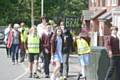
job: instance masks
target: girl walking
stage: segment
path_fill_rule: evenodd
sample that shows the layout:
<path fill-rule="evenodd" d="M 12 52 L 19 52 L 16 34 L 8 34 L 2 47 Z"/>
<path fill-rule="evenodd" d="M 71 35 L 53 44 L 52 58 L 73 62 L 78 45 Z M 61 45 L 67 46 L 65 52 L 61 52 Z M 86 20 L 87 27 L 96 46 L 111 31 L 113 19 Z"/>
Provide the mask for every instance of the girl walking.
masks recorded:
<path fill-rule="evenodd" d="M 63 55 L 62 57 L 63 43 L 64 43 L 62 35 L 62 30 L 59 28 L 57 28 L 55 32 L 52 36 L 51 41 L 51 59 L 54 69 L 53 67 L 53 72 L 51 76 L 51 80 L 59 80 L 60 76 L 60 71 L 61 63 L 63 63 Z"/>

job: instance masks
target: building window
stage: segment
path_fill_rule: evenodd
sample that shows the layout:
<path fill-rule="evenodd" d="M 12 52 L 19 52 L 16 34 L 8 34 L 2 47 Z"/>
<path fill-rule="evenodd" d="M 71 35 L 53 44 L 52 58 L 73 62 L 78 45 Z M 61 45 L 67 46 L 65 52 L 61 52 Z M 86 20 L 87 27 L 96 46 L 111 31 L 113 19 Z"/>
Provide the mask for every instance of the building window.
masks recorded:
<path fill-rule="evenodd" d="M 92 2 L 89 0 L 89 7 L 92 7 Z"/>
<path fill-rule="evenodd" d="M 91 0 L 92 6 L 93 7 L 97 6 L 96 5 L 96 0 Z"/>
<path fill-rule="evenodd" d="M 100 0 L 99 3 L 101 7 L 105 7 L 105 1 L 107 0 Z"/>
<path fill-rule="evenodd" d="M 106 2 L 106 6 L 111 6 L 111 1 L 113 0 L 106 0 L 105 4 Z"/>
<path fill-rule="evenodd" d="M 107 0 L 100 0 L 102 1 L 102 5 L 104 8 L 105 4 L 105 1 Z"/>
<path fill-rule="evenodd" d="M 118 0 L 112 0 L 112 6 L 117 6 Z"/>

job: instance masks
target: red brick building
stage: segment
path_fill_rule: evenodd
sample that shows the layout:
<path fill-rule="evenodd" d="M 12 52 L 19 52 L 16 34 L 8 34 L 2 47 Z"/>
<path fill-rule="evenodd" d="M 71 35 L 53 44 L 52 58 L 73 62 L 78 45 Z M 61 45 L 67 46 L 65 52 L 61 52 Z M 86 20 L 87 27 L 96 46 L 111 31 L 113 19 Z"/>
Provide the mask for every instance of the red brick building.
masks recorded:
<path fill-rule="evenodd" d="M 98 45 L 102 46 L 106 46 L 106 42 L 108 39 L 109 34 L 110 36 L 110 28 L 112 25 L 116 26 L 120 26 L 120 8 L 118 7 L 120 4 L 120 0 L 89 0 L 89 10 L 83 10 L 83 19 L 86 23 L 90 29 L 92 33 L 97 32 L 98 38 L 96 35 L 97 39 L 96 37 L 97 41 L 96 39 L 97 43 L 97 47 Z"/>

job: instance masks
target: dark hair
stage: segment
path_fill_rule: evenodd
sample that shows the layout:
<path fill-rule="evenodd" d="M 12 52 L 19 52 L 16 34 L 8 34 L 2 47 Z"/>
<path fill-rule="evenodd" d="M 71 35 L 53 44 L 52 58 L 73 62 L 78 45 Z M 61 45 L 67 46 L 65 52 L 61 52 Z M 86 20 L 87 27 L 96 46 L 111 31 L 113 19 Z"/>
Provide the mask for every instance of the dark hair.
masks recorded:
<path fill-rule="evenodd" d="M 24 20 L 20 20 L 19 24 L 20 23 L 25 23 L 25 21 Z"/>
<path fill-rule="evenodd" d="M 41 23 L 44 18 L 48 24 L 49 20 L 48 17 L 44 16 L 42 16 L 41 18 L 40 16 L 40 21 Z"/>
<path fill-rule="evenodd" d="M 55 34 L 57 37 L 57 31 L 60 30 L 61 30 L 61 35 L 60 35 L 62 39 L 63 37 L 63 32 L 61 28 L 60 27 L 56 27 L 55 30 Z"/>
<path fill-rule="evenodd" d="M 65 33 L 66 35 L 70 34 L 70 30 L 68 29 L 67 28 Z"/>
<path fill-rule="evenodd" d="M 62 29 L 60 27 L 56 27 L 55 30 L 55 34 L 57 34 L 57 30 L 61 30 L 62 33 Z"/>
<path fill-rule="evenodd" d="M 13 28 L 14 28 L 14 23 L 12 22 L 10 27 Z"/>
<path fill-rule="evenodd" d="M 62 19 L 60 19 L 57 24 L 57 26 L 60 26 L 60 23 L 65 21 Z"/>

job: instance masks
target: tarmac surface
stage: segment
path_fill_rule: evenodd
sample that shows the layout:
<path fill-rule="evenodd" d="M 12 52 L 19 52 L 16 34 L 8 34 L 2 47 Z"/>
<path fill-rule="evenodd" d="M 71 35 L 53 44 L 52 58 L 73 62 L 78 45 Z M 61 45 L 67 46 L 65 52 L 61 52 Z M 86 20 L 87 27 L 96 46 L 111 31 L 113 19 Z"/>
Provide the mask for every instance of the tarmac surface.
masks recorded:
<path fill-rule="evenodd" d="M 40 78 L 41 79 L 29 78 L 28 79 L 29 74 L 28 69 L 28 60 L 26 59 L 24 63 L 20 63 L 13 65 L 11 60 L 12 59 L 7 57 L 5 48 L 0 48 L 0 80 L 50 80 L 50 78 L 46 79 L 48 78 L 45 78 L 44 72 L 43 72 L 39 74 Z M 77 80 L 77 76 L 80 70 L 79 61 L 78 56 L 76 55 L 70 55 L 69 64 L 70 64 L 69 75 L 68 79 L 66 80 Z M 50 75 L 52 72 L 52 65 L 50 65 Z"/>

